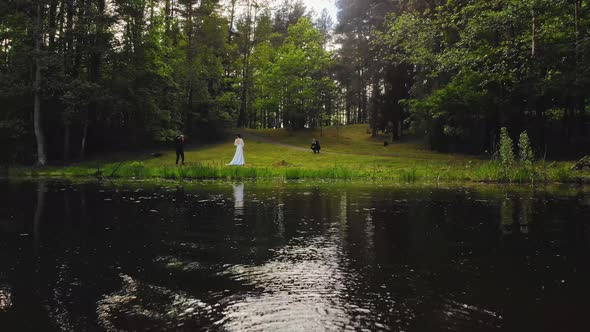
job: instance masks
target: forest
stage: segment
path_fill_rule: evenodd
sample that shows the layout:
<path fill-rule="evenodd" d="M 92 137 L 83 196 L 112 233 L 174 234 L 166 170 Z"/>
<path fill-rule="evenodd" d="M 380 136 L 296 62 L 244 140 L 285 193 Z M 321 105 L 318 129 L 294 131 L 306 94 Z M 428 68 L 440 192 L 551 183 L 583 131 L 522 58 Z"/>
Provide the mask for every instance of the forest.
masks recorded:
<path fill-rule="evenodd" d="M 515 139 L 526 130 L 537 155 L 551 158 L 576 157 L 590 151 L 590 0 L 337 0 L 338 17 L 331 17 L 326 10 L 318 14 L 297 0 L 3 0 L 0 4 L 0 150 L 0 163 L 45 164 L 82 160 L 92 154 L 132 150 L 169 143 L 182 132 L 194 143 L 214 141 L 233 128 L 285 128 L 291 130 L 367 123 L 372 135 L 385 134 L 395 140 L 406 135 L 425 136 L 434 151 L 492 154 L 499 144 L 500 128 L 506 127 Z"/>

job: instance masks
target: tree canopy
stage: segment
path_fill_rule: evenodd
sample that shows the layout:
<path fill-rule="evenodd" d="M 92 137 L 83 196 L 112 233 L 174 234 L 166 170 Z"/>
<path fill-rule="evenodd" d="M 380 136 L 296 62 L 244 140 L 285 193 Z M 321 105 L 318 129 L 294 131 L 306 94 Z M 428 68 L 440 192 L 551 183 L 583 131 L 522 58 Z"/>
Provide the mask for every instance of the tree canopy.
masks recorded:
<path fill-rule="evenodd" d="M 3 162 L 38 162 L 83 159 L 86 154 L 111 149 L 128 149 L 169 142 L 182 131 L 195 141 L 216 139 L 225 129 L 234 127 L 299 129 L 335 125 L 369 123 L 373 135 L 383 132 L 395 139 L 407 134 L 426 135 L 435 150 L 479 153 L 496 149 L 501 127 L 508 127 L 515 138 L 526 129 L 534 149 L 553 155 L 560 153 L 578 154 L 589 149 L 589 98 L 590 4 L 583 0 L 337 0 L 338 18 L 308 10 L 301 1 L 211 0 L 8 0 L 0 2 L 0 143 Z"/>

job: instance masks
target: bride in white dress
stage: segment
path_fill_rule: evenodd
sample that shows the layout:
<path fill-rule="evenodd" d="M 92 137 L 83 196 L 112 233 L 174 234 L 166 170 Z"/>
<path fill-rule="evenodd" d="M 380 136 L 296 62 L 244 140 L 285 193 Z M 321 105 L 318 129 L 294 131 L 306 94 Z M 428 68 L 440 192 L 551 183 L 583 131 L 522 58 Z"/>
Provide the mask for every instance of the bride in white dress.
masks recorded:
<path fill-rule="evenodd" d="M 228 165 L 231 166 L 241 166 L 245 164 L 244 153 L 243 151 L 244 143 L 243 139 L 242 139 L 240 134 L 237 134 L 236 138 L 234 142 L 234 146 L 236 146 L 236 151 L 234 156 L 232 160 Z"/>

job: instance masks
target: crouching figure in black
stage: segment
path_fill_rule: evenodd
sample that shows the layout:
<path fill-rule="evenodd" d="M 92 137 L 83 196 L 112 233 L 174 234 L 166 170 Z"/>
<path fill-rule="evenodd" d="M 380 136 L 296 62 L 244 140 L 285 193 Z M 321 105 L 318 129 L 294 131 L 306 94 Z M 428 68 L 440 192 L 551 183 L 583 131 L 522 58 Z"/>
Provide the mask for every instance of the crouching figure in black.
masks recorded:
<path fill-rule="evenodd" d="M 311 149 L 315 155 L 315 153 L 320 153 L 320 148 L 321 150 L 320 143 L 320 142 L 314 138 L 313 138 L 311 146 Z"/>

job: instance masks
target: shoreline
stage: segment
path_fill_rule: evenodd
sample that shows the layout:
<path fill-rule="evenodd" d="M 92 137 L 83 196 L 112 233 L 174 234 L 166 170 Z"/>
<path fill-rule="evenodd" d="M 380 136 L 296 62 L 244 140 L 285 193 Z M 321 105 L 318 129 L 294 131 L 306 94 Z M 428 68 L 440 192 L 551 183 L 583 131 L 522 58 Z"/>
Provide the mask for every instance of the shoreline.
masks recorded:
<path fill-rule="evenodd" d="M 66 164 L 56 164 L 40 168 L 24 165 L 0 166 L 0 174 L 12 178 L 55 178 L 67 179 L 80 178 L 104 180 L 124 179 L 137 180 L 147 179 L 164 180 L 214 180 L 233 181 L 237 180 L 290 181 L 306 180 L 311 181 L 339 181 L 361 183 L 419 183 L 423 184 L 460 183 L 518 184 L 526 186 L 557 183 L 581 185 L 590 184 L 590 171 L 574 170 L 575 160 L 555 161 L 541 159 L 534 161 L 520 162 L 516 160 L 503 166 L 496 155 L 470 155 L 432 151 L 420 138 L 412 137 L 384 146 L 380 140 L 368 136 L 365 125 L 355 125 L 339 128 L 327 128 L 322 131 L 246 130 L 246 166 L 225 166 L 235 152 L 234 146 L 224 142 L 204 144 L 185 150 L 186 165 L 179 167 L 174 165 L 175 155 L 173 151 L 145 151 L 134 153 L 123 152 L 107 155 L 98 155 L 91 160 Z M 307 147 L 308 137 L 320 137 L 324 148 L 321 154 L 313 154 Z"/>
<path fill-rule="evenodd" d="M 206 180 L 219 181 L 258 180 L 274 182 L 281 181 L 332 181 L 373 184 L 379 182 L 394 184 L 439 184 L 443 183 L 516 185 L 527 186 L 561 184 L 574 185 L 590 185 L 590 173 L 577 171 L 545 163 L 529 168 L 518 166 L 503 170 L 497 163 L 491 162 L 468 166 L 450 166 L 443 168 L 417 164 L 415 166 L 398 169 L 368 165 L 355 167 L 334 167 L 319 169 L 283 166 L 265 167 L 248 166 L 240 167 L 221 166 L 217 164 L 189 164 L 180 167 L 170 166 L 152 166 L 136 161 L 130 162 L 105 164 L 95 167 L 84 166 L 48 167 L 39 168 L 31 167 L 9 167 L 5 176 L 10 179 L 57 179 L 119 180 L 164 180 L 183 181 Z"/>

